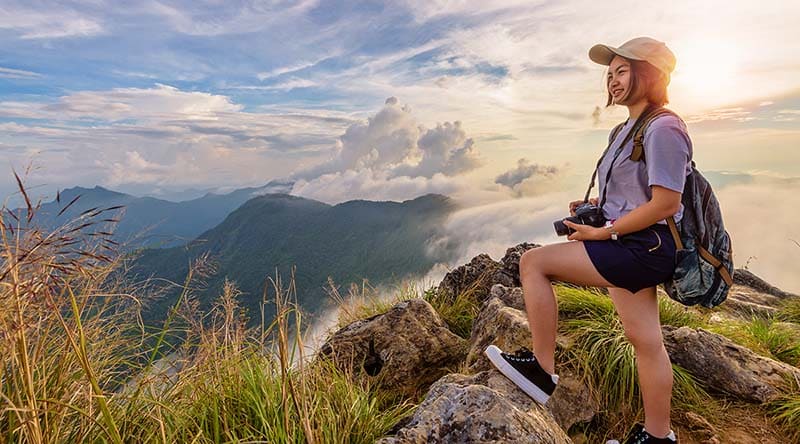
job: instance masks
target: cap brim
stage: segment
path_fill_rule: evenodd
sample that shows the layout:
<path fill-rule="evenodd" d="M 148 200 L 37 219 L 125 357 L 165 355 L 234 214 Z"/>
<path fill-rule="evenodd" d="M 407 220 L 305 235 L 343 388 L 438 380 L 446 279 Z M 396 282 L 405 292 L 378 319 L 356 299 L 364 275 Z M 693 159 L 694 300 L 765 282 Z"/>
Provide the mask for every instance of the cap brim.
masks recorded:
<path fill-rule="evenodd" d="M 623 49 L 607 46 L 609 45 L 597 44 L 592 47 L 589 51 L 589 58 L 596 63 L 609 66 L 615 55 L 619 55 L 626 58 L 636 60 L 644 60 Z"/>

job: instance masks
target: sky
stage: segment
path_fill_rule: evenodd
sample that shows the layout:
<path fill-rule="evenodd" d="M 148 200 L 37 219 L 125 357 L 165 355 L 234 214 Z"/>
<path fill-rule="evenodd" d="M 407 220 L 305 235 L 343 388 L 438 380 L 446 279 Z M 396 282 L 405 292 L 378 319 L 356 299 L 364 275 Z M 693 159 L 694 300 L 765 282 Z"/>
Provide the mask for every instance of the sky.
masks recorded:
<path fill-rule="evenodd" d="M 605 68 L 588 60 L 588 49 L 597 42 L 617 46 L 637 35 L 664 41 L 677 57 L 667 104 L 687 121 L 698 169 L 714 184 L 734 247 L 734 261 L 787 290 L 800 291 L 800 125 L 800 2 L 677 1 L 648 4 L 634 1 L 454 1 L 418 0 L 377 2 L 319 1 L 102 1 L 45 2 L 0 0 L 0 145 L 5 173 L 0 175 L 0 195 L 13 199 L 16 188 L 12 169 L 23 175 L 27 189 L 48 201 L 61 188 L 99 185 L 131 194 L 163 197 L 262 185 L 272 180 L 294 180 L 293 194 L 333 204 L 353 199 L 403 201 L 430 192 L 449 195 L 465 206 L 447 223 L 445 241 L 462 245 L 460 264 L 483 251 L 500 260 L 506 248 L 525 241 L 544 243 L 566 241 L 555 235 L 551 222 L 567 215 L 567 202 L 582 198 L 611 127 L 628 117 L 626 107 L 606 107 Z"/>

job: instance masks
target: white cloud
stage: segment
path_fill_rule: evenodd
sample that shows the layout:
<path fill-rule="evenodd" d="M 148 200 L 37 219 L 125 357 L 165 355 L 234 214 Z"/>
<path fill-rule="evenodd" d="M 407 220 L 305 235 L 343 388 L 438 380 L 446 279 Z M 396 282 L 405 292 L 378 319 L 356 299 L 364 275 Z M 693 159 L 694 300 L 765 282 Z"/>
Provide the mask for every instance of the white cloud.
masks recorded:
<path fill-rule="evenodd" d="M 34 72 L 22 70 L 0 67 L 0 78 L 18 79 L 22 79 L 39 78 L 43 75 Z"/>
<path fill-rule="evenodd" d="M 547 193 L 562 187 L 564 182 L 564 174 L 568 167 L 559 167 L 551 165 L 531 164 L 528 159 L 523 158 L 518 160 L 517 167 L 507 171 L 501 174 L 495 178 L 494 182 L 509 188 L 513 191 L 516 196 L 533 196 Z"/>
<path fill-rule="evenodd" d="M 235 33 L 250 33 L 262 30 L 283 23 L 290 23 L 296 18 L 315 6 L 319 2 L 315 0 L 283 1 L 273 2 L 249 2 L 239 5 L 222 2 L 216 4 L 205 2 L 186 2 L 176 7 L 164 4 L 160 1 L 153 0 L 148 3 L 148 10 L 152 13 L 164 17 L 173 27 L 178 32 L 190 35 L 201 36 L 217 36 Z"/>
<path fill-rule="evenodd" d="M 386 100 L 383 108 L 365 122 L 351 124 L 337 141 L 333 155 L 325 162 L 295 171 L 290 177 L 297 180 L 292 193 L 328 202 L 336 202 L 357 198 L 381 199 L 410 198 L 429 192 L 453 194 L 467 185 L 463 180 L 452 180 L 476 169 L 485 163 L 459 122 L 439 124 L 434 128 L 427 129 L 416 121 L 409 107 L 399 105 L 397 98 L 391 97 Z"/>
<path fill-rule="evenodd" d="M 7 152 L 7 160 L 13 165 L 25 164 L 33 158 L 44 166 L 33 173 L 32 180 L 43 181 L 49 186 L 95 185 L 117 186 L 151 183 L 154 187 L 209 186 L 240 186 L 260 185 L 273 178 L 284 176 L 303 160 L 323 160 L 320 152 L 329 150 L 346 127 L 355 121 L 345 113 L 295 110 L 289 112 L 248 112 L 225 96 L 200 92 L 189 92 L 165 85 L 157 85 L 152 88 L 119 88 L 107 91 L 84 91 L 62 97 L 52 103 L 32 102 L 0 102 L 0 116 L 23 117 L 36 123 L 0 122 L 0 144 L 25 148 Z"/>
<path fill-rule="evenodd" d="M 305 69 L 313 67 L 324 60 L 333 57 L 341 55 L 341 52 L 337 51 L 317 60 L 309 62 L 296 63 L 286 66 L 279 67 L 271 70 L 270 71 L 260 72 L 256 75 L 259 80 L 263 81 L 268 79 L 286 74 L 293 73 Z"/>
<path fill-rule="evenodd" d="M 16 31 L 22 39 L 51 39 L 73 37 L 86 37 L 101 34 L 105 32 L 102 21 L 97 18 L 75 10 L 52 5 L 45 8 L 37 9 L 23 2 L 16 2 L 12 1 L 0 6 L 0 29 L 10 29 Z"/>

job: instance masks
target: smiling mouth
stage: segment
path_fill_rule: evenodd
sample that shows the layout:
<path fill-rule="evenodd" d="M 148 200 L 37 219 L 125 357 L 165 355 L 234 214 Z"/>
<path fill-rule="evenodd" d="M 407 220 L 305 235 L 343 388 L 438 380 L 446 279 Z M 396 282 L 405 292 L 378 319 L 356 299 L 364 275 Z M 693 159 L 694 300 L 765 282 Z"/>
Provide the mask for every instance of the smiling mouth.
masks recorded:
<path fill-rule="evenodd" d="M 617 95 L 621 94 L 623 90 L 619 89 L 615 89 L 617 90 L 612 91 L 612 95 L 616 96 Z"/>

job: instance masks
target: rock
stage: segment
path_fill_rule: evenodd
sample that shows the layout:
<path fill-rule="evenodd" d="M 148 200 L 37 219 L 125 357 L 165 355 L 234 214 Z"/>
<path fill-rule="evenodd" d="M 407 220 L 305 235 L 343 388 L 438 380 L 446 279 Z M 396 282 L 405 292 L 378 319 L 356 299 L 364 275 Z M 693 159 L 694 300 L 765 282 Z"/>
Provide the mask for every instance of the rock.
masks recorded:
<path fill-rule="evenodd" d="M 556 421 L 563 430 L 568 431 L 574 424 L 587 422 L 591 421 L 600 410 L 600 405 L 598 401 L 592 397 L 589 387 L 585 384 L 581 382 L 581 377 L 565 368 L 559 371 L 559 383 L 551 398 L 547 402 L 546 406 L 552 413 Z"/>
<path fill-rule="evenodd" d="M 520 287 L 521 285 L 519 273 L 519 262 L 522 255 L 528 250 L 542 246 L 538 244 L 525 242 L 507 249 L 505 254 L 501 261 L 502 267 L 499 272 L 495 281 L 507 287 Z M 503 280 L 501 276 L 508 278 Z"/>
<path fill-rule="evenodd" d="M 764 293 L 759 293 L 747 287 L 733 285 L 729 291 L 728 297 L 721 307 L 739 317 L 749 318 L 753 316 L 765 318 L 774 315 L 777 310 L 777 302 L 781 299 Z"/>
<path fill-rule="evenodd" d="M 448 367 L 457 365 L 465 357 L 467 342 L 450 331 L 431 305 L 421 299 L 411 299 L 397 304 L 385 313 L 354 322 L 334 333 L 319 350 L 318 359 L 332 358 L 340 369 L 352 370 L 356 374 L 364 374 L 368 377 L 377 377 L 378 385 L 387 389 L 394 389 L 411 396 L 449 372 Z"/>
<path fill-rule="evenodd" d="M 521 347 L 531 348 L 531 333 L 525 312 L 509 305 L 518 306 L 522 304 L 520 287 L 508 288 L 496 283 L 492 288 L 491 293 L 492 297 L 488 300 L 474 322 L 466 362 L 472 373 L 495 369 L 483 352 L 488 345 L 493 344 L 504 350 L 512 352 Z M 558 423 L 564 430 L 568 430 L 574 423 L 590 421 L 599 410 L 599 404 L 591 396 L 588 387 L 580 381 L 579 377 L 564 369 L 559 371 L 559 385 L 547 404 L 547 408 L 552 411 Z M 557 347 L 566 344 L 564 338 L 558 337 Z M 523 392 L 514 386 L 516 391 L 527 397 Z"/>
<path fill-rule="evenodd" d="M 763 293 L 781 298 L 792 297 L 800 297 L 800 296 L 784 291 L 768 283 L 748 270 L 744 269 L 735 269 L 733 278 L 734 284 L 744 285 Z"/>
<path fill-rule="evenodd" d="M 469 350 L 465 361 L 472 373 L 494 368 L 483 352 L 488 345 L 493 344 L 505 351 L 512 352 L 521 347 L 531 348 L 531 342 L 532 338 L 525 312 L 508 306 L 499 298 L 493 296 L 486 303 L 474 321 L 469 341 Z"/>
<path fill-rule="evenodd" d="M 735 284 L 729 289 L 729 298 L 742 302 L 774 308 L 779 307 L 784 298 L 746 286 Z"/>
<path fill-rule="evenodd" d="M 705 330 L 665 325 L 662 329 L 665 345 L 672 362 L 686 369 L 706 385 L 718 391 L 727 393 L 747 401 L 762 403 L 771 399 L 787 388 L 785 378 L 795 378 L 800 382 L 800 370 L 787 364 L 761 356 L 744 347 L 738 345 L 723 336 Z"/>
<path fill-rule="evenodd" d="M 495 297 L 502 301 L 505 305 L 521 311 L 524 313 L 526 309 L 524 299 L 522 287 L 509 287 L 502 284 L 496 284 L 491 287 L 490 296 Z"/>
<path fill-rule="evenodd" d="M 438 287 L 439 293 L 453 299 L 459 294 L 466 291 L 473 291 L 477 301 L 481 303 L 488 297 L 490 288 L 493 283 L 495 274 L 503 268 L 501 264 L 491 259 L 490 255 L 484 254 L 480 254 L 472 259 L 469 263 L 458 267 L 445 275 Z"/>
<path fill-rule="evenodd" d="M 721 442 L 716 430 L 707 420 L 698 414 L 693 412 L 684 412 L 681 414 L 682 418 L 682 423 L 692 434 L 696 438 L 703 444 L 720 444 Z"/>
<path fill-rule="evenodd" d="M 452 374 L 445 376 L 432 385 L 425 399 L 416 410 L 411 420 L 393 436 L 380 439 L 375 444 L 430 443 L 570 443 L 569 438 L 558 425 L 551 413 L 516 388 L 507 378 L 495 371 L 486 371 L 471 376 Z"/>

